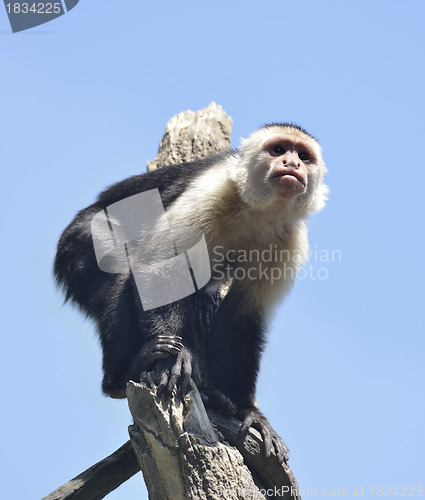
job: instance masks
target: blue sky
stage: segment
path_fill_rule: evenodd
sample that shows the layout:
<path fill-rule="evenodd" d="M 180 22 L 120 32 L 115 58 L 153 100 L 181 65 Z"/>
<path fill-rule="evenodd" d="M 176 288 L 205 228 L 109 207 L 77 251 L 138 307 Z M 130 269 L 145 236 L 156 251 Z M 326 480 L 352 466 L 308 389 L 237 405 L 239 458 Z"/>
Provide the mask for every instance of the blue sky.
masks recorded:
<path fill-rule="evenodd" d="M 93 326 L 63 300 L 52 281 L 51 268 L 58 236 L 77 211 L 91 203 L 102 188 L 145 169 L 146 162 L 154 158 L 166 123 L 171 116 L 185 109 L 198 110 L 215 100 L 234 118 L 233 146 L 264 122 L 295 120 L 320 139 L 329 171 L 327 181 L 332 191 L 326 208 L 310 220 L 311 246 L 322 254 L 337 251 L 341 258 L 333 262 L 312 262 L 327 278 L 301 279 L 274 318 L 258 386 L 258 403 L 291 450 L 290 465 L 304 491 L 347 490 L 347 498 L 354 498 L 354 490 L 363 487 L 364 498 L 373 498 L 371 487 L 424 486 L 425 413 L 424 266 L 424 100 L 425 4 L 420 1 L 336 1 L 154 2 L 82 0 L 71 12 L 45 25 L 12 35 L 5 11 L 0 8 L 0 141 L 2 237 L 2 340 L 0 371 L 4 386 L 0 428 L 3 462 L 2 499 L 39 499 L 119 447 L 126 439 L 131 418 L 125 401 L 114 401 L 101 396 L 101 355 Z M 142 477 L 135 477 L 108 497 L 115 500 L 146 497 Z"/>

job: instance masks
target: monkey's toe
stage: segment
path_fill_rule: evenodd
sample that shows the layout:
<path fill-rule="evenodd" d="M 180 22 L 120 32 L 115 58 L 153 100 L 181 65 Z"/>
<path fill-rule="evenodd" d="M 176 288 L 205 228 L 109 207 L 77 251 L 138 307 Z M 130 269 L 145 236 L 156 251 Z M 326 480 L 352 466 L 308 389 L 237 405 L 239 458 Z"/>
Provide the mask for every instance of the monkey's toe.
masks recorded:
<path fill-rule="evenodd" d="M 264 455 L 268 457 L 275 455 L 280 463 L 284 462 L 287 463 L 289 459 L 289 451 L 288 449 L 279 436 L 274 430 L 264 415 L 256 407 L 238 411 L 238 417 L 243 420 L 238 432 L 239 436 L 245 435 L 248 431 L 250 427 L 252 427 L 259 431 L 263 439 Z"/>

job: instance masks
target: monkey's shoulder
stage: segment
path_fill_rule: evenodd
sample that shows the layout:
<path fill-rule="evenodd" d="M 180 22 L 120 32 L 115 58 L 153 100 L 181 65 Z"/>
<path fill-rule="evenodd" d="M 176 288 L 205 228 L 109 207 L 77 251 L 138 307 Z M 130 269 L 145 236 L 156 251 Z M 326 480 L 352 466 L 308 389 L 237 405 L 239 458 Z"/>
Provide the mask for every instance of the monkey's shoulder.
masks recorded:
<path fill-rule="evenodd" d="M 112 185 L 102 192 L 100 194 L 95 204 L 96 208 L 105 208 L 109 205 L 133 195 L 146 191 L 154 189 L 158 189 L 165 208 L 170 204 L 187 189 L 190 183 L 196 178 L 200 176 L 212 167 L 236 153 L 231 150 L 223 152 L 214 154 L 202 159 L 182 164 L 174 164 L 163 167 L 153 171 L 133 176 Z"/>

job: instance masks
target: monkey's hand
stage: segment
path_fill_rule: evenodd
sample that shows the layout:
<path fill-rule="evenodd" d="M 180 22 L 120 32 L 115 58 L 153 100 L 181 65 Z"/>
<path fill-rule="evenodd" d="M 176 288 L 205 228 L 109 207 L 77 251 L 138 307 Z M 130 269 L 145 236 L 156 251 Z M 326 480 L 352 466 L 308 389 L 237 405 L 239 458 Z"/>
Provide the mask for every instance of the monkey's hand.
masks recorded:
<path fill-rule="evenodd" d="M 158 335 L 144 345 L 139 353 L 135 362 L 137 365 L 137 369 L 141 374 L 141 372 L 150 370 L 155 362 L 160 359 L 165 359 L 171 356 L 177 356 L 181 351 L 183 349 L 182 338 L 178 336 L 164 335 Z"/>
<path fill-rule="evenodd" d="M 238 411 L 237 416 L 243 420 L 237 435 L 241 436 L 245 435 L 248 431 L 250 427 L 252 427 L 259 431 L 263 439 L 264 451 L 266 457 L 270 457 L 274 453 L 281 464 L 283 462 L 287 463 L 289 458 L 289 451 L 278 435 L 274 430 L 264 415 L 255 406 L 247 409 Z"/>
<path fill-rule="evenodd" d="M 192 376 L 197 385 L 199 385 L 200 377 L 198 366 L 190 350 L 182 344 L 176 357 L 160 360 L 155 363 L 155 367 L 153 371 L 158 387 L 158 392 L 163 395 L 167 394 L 171 394 L 176 387 L 178 396 L 184 395 L 187 391 Z"/>

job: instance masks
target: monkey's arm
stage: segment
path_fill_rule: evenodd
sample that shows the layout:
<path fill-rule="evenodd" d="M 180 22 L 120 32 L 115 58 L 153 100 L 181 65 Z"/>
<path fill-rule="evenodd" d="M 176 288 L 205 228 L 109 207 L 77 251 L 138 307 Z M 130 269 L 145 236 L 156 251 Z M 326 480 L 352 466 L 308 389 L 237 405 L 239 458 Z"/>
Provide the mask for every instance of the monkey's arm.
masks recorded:
<path fill-rule="evenodd" d="M 142 371 L 155 368 L 160 383 L 170 390 L 175 384 L 187 385 L 192 373 L 191 356 L 182 339 L 185 335 L 186 303 L 177 303 L 152 311 L 143 311 L 133 276 L 129 273 L 117 274 L 107 273 L 100 270 L 95 256 L 91 233 L 91 219 L 102 208 L 98 203 L 80 212 L 64 232 L 59 242 L 54 267 L 55 278 L 65 291 L 66 299 L 75 303 L 84 313 L 95 321 L 102 345 L 104 377 L 102 387 L 104 392 L 112 397 L 125 398 L 126 383 L 131 379 L 138 381 Z M 167 363 L 163 360 L 167 357 L 172 357 L 174 361 Z"/>

